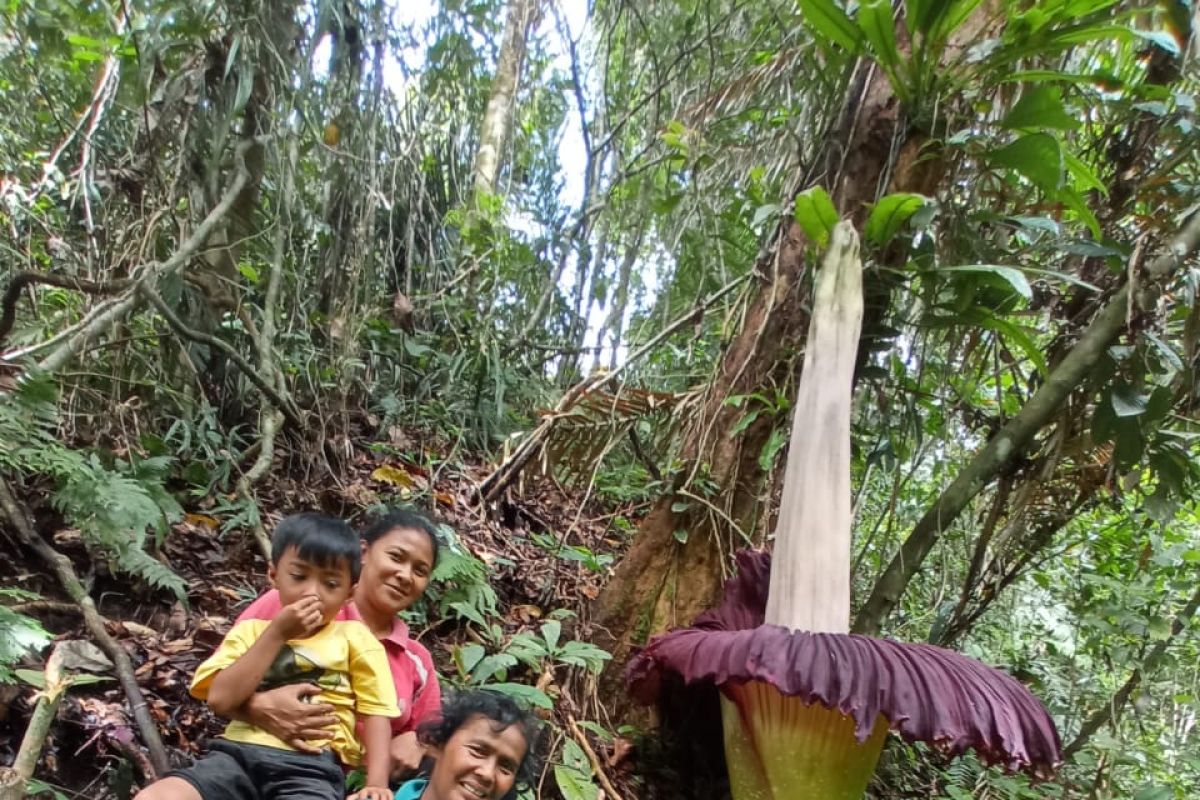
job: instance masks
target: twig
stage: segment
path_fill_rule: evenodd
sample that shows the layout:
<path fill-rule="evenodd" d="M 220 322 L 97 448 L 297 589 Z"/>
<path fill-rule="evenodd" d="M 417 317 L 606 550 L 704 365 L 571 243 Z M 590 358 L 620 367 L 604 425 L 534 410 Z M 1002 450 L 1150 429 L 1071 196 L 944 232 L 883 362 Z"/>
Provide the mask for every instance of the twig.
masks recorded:
<path fill-rule="evenodd" d="M 572 733 L 573 737 L 583 750 L 588 759 L 597 778 L 604 790 L 612 800 L 623 800 L 623 797 L 614 787 L 603 768 L 602 764 L 583 732 L 579 727 L 573 715 L 568 714 L 568 724 Z"/>
<path fill-rule="evenodd" d="M 146 284 L 139 284 L 138 290 L 178 333 L 186 338 L 220 349 L 254 385 L 261 390 L 274 407 L 298 430 L 303 428 L 303 423 L 296 408 L 275 390 L 237 351 L 232 345 L 216 336 L 190 328 L 166 303 L 158 294 Z"/>
<path fill-rule="evenodd" d="M 40 600 L 4 606 L 13 612 L 27 615 L 43 613 L 51 614 L 78 615 L 82 613 L 80 608 L 72 603 Z"/>
<path fill-rule="evenodd" d="M 0 507 L 23 544 L 38 554 L 51 569 L 67 593 L 79 607 L 89 632 L 113 663 L 118 680 L 125 693 L 138 729 L 149 752 L 151 764 L 158 776 L 170 769 L 167 754 L 140 688 L 137 683 L 128 653 L 107 631 L 104 618 L 98 611 L 94 602 L 80 581 L 70 560 L 56 550 L 37 534 L 26 512 L 12 492 L 6 480 L 0 477 Z"/>

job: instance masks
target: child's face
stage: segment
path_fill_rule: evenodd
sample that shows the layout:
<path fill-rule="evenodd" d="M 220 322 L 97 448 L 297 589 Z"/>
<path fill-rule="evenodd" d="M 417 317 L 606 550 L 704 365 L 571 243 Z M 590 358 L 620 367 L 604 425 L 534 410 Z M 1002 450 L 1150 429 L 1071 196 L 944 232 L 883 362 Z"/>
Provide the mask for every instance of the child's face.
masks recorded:
<path fill-rule="evenodd" d="M 526 755 L 527 743 L 520 727 L 513 724 L 496 733 L 494 729 L 495 722 L 482 715 L 474 715 L 458 728 L 442 748 L 433 748 L 437 759 L 426 794 L 437 800 L 497 800 L 509 792 L 515 783 L 517 769 Z"/>
<path fill-rule="evenodd" d="M 324 623 L 330 622 L 351 597 L 355 583 L 351 581 L 349 564 L 344 561 L 334 564 L 322 566 L 300 557 L 295 547 L 288 547 L 277 562 L 268 568 L 268 576 L 273 587 L 279 591 L 281 604 L 286 606 L 313 594 L 320 599 Z"/>

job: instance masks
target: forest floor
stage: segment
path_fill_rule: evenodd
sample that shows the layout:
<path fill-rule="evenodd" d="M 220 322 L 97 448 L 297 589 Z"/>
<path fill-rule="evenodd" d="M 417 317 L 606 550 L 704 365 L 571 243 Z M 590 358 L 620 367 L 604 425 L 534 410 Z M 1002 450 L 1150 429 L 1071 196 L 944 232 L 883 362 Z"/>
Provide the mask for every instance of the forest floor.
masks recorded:
<path fill-rule="evenodd" d="M 273 474 L 259 484 L 257 494 L 263 517 L 271 522 L 295 510 L 325 510 L 356 522 L 374 504 L 436 505 L 435 515 L 453 528 L 463 545 L 488 566 L 490 584 L 498 594 L 498 615 L 487 622 L 501 625 L 506 635 L 533 628 L 552 610 L 567 609 L 576 614 L 564 626 L 573 638 L 588 640 L 588 607 L 606 577 L 604 568 L 562 555 L 563 546 L 573 546 L 606 564 L 614 562 L 627 542 L 622 528 L 635 521 L 636 507 L 605 508 L 593 500 L 584 502 L 584 490 L 567 488 L 543 477 L 512 486 L 498 505 L 484 512 L 474 501 L 474 489 L 491 468 L 486 464 L 459 463 L 434 472 L 403 459 L 390 447 L 390 456 L 359 449 L 342 475 L 316 480 Z M 159 556 L 189 583 L 188 605 L 130 582 L 87 556 L 77 532 L 64 528 L 33 485 L 23 494 L 42 531 L 85 579 L 111 633 L 129 653 L 139 682 L 173 761 L 185 764 L 224 723 L 186 692 L 191 673 L 216 646 L 240 610 L 266 587 L 266 565 L 248 529 L 223 530 L 220 497 L 204 497 L 185 506 L 186 518 L 174 526 Z M 132 725 L 121 689 L 110 680 L 74 689 L 65 696 L 44 747 L 36 776 L 57 790 L 59 797 L 124 798 L 147 762 L 131 741 Z M 20 604 L 16 609 L 36 618 L 58 639 L 89 639 L 80 614 L 48 570 L 0 529 L 0 585 L 34 591 L 41 599 Z M 536 683 L 555 699 L 560 729 L 584 736 L 570 721 L 603 718 L 593 676 L 562 669 L 510 675 L 509 680 Z M 37 696 L 32 685 L 0 683 L 0 764 L 12 762 Z M 412 635 L 429 648 L 445 683 L 452 686 L 458 673 L 454 663 L 455 647 L 478 635 L 455 620 L 437 619 L 413 626 Z M 593 738 L 591 744 L 613 780 L 622 783 L 627 741 Z"/>

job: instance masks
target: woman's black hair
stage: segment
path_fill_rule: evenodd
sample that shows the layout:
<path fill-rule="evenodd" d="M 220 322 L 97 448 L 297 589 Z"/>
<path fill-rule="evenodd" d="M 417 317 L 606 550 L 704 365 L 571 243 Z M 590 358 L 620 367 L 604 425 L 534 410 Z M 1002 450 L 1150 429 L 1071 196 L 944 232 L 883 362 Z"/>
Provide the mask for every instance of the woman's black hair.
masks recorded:
<path fill-rule="evenodd" d="M 429 518 L 422 514 L 408 509 L 393 509 L 377 517 L 362 533 L 362 539 L 366 541 L 368 545 L 374 544 L 378 539 L 396 529 L 408 529 L 421 531 L 426 534 L 430 542 L 433 561 L 432 566 L 436 566 L 438 559 L 440 547 L 440 541 L 436 526 Z"/>
<path fill-rule="evenodd" d="M 493 731 L 498 733 L 514 725 L 518 727 L 527 744 L 525 754 L 516 771 L 516 779 L 512 790 L 501 800 L 512 800 L 521 788 L 532 786 L 540 769 L 539 749 L 541 725 L 535 716 L 509 696 L 485 689 L 459 691 L 443 698 L 440 715 L 421 724 L 417 730 L 418 740 L 427 746 L 444 747 L 455 732 L 473 717 L 482 716 L 490 721 Z"/>

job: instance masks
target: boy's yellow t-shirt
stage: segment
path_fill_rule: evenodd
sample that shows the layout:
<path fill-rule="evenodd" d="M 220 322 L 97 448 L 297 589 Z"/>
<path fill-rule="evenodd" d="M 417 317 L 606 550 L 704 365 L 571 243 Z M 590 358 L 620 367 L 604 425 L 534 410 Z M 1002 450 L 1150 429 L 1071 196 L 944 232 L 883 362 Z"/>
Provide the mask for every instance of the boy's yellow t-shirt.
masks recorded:
<path fill-rule="evenodd" d="M 307 639 L 289 641 L 283 646 L 259 687 L 259 692 L 288 684 L 315 683 L 322 691 L 312 697 L 312 702 L 324 702 L 334 706 L 337 722 L 328 746 L 348 767 L 362 764 L 364 751 L 355 734 L 355 714 L 395 717 L 400 715 L 392 676 L 383 646 L 360 621 L 333 621 Z M 270 624 L 270 620 L 251 620 L 236 623 L 213 654 L 198 667 L 189 690 L 197 699 L 206 700 L 211 684 L 217 673 L 230 666 L 245 653 Z M 264 730 L 244 722 L 233 721 L 223 735 L 229 740 L 289 750 L 295 749 Z"/>

